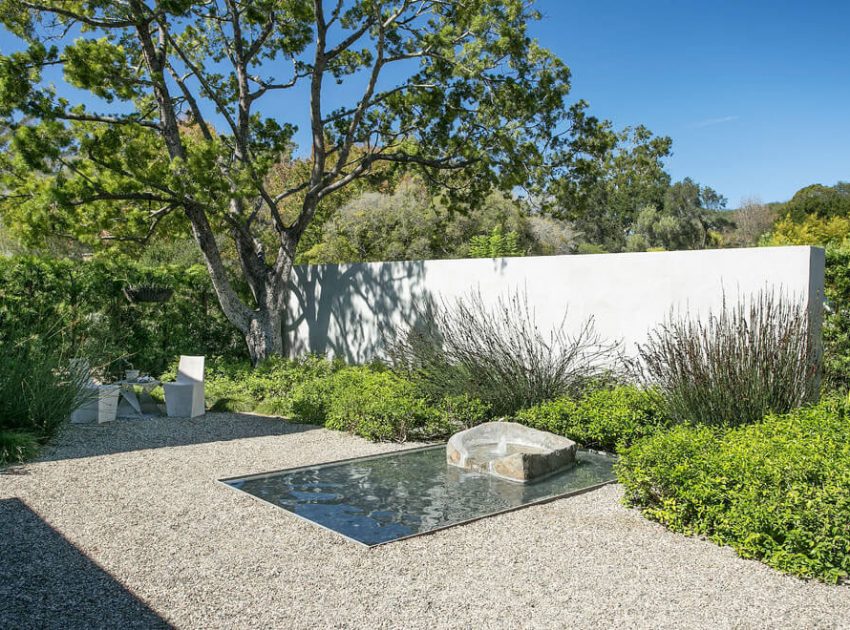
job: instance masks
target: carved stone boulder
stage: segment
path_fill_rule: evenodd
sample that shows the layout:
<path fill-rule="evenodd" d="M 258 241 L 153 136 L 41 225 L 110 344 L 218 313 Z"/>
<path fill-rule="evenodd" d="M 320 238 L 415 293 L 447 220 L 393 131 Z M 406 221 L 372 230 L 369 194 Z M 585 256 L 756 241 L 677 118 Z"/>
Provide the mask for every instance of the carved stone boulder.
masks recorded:
<path fill-rule="evenodd" d="M 523 483 L 531 482 L 564 470 L 575 464 L 577 444 L 566 438 L 511 422 L 489 422 L 457 433 L 450 438 L 447 447 L 447 464 L 468 470 L 487 473 L 500 478 Z"/>

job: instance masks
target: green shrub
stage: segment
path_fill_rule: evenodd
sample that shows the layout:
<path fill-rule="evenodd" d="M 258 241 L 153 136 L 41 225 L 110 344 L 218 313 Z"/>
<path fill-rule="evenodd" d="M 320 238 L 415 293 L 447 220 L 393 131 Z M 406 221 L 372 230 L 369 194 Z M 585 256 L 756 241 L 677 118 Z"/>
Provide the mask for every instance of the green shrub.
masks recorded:
<path fill-rule="evenodd" d="M 381 364 L 347 367 L 339 361 L 332 362 L 322 357 L 310 356 L 299 359 L 273 358 L 253 369 L 248 361 L 236 362 L 212 358 L 209 364 L 206 377 L 207 404 L 211 410 L 248 411 L 288 417 L 295 421 L 326 426 L 333 429 L 350 431 L 367 439 L 385 441 L 403 441 L 407 439 L 424 439 L 446 436 L 454 427 L 479 422 L 488 414 L 486 405 L 468 397 L 453 398 L 431 408 L 411 381 L 394 373 Z M 173 378 L 176 367 L 162 375 L 163 380 Z"/>
<path fill-rule="evenodd" d="M 657 392 L 626 385 L 590 391 L 577 400 L 562 398 L 541 404 L 520 412 L 517 418 L 519 422 L 538 429 L 566 436 L 586 447 L 609 451 L 614 451 L 629 445 L 638 439 L 651 434 L 666 423 L 661 408 L 661 401 Z"/>
<path fill-rule="evenodd" d="M 576 429 L 574 421 L 577 404 L 573 399 L 565 397 L 542 403 L 521 411 L 517 415 L 517 421 L 533 428 L 576 439 Z"/>
<path fill-rule="evenodd" d="M 685 314 L 674 314 L 651 333 L 646 343 L 638 346 L 645 380 L 662 392 L 666 414 L 677 421 L 729 426 L 758 422 L 768 413 L 783 413 L 817 398 L 819 377 L 819 340 L 810 337 L 807 307 L 799 300 L 770 292 L 761 292 L 751 298 L 729 306 L 724 302 L 719 313 L 712 313 L 705 319 L 693 318 Z"/>
<path fill-rule="evenodd" d="M 830 247 L 826 249 L 825 291 L 828 307 L 825 311 L 823 325 L 824 355 L 823 372 L 825 388 L 846 393 L 850 390 L 850 246 L 845 245 L 841 247 Z"/>
<path fill-rule="evenodd" d="M 371 440 L 382 441 L 404 441 L 413 436 L 424 437 L 434 420 L 433 413 L 424 399 L 418 396 L 415 385 L 410 381 L 389 371 L 377 372 L 367 367 L 348 367 L 337 372 L 333 377 L 332 390 L 327 403 L 326 427 L 338 430 L 346 430 Z"/>
<path fill-rule="evenodd" d="M 288 416 L 292 411 L 291 407 L 292 397 L 301 384 L 330 375 L 342 365 L 332 362 L 323 357 L 309 355 L 298 359 L 289 359 L 282 357 L 272 357 L 255 368 L 248 360 L 234 361 L 219 357 L 210 357 L 207 362 L 205 380 L 205 394 L 208 408 L 215 411 L 230 411 L 235 412 L 254 411 L 275 415 Z M 176 360 L 169 370 L 161 376 L 162 380 L 172 380 L 176 371 Z"/>
<path fill-rule="evenodd" d="M 34 434 L 25 431 L 0 430 L 0 465 L 19 463 L 30 459 L 36 455 L 38 451 L 38 440 Z"/>
<path fill-rule="evenodd" d="M 323 425 L 326 420 L 330 402 L 333 392 L 333 380 L 329 377 L 323 377 L 305 380 L 294 387 L 291 398 L 291 410 L 293 419 L 309 424 Z"/>
<path fill-rule="evenodd" d="M 447 396 L 440 401 L 436 408 L 437 413 L 441 416 L 447 428 L 447 433 L 458 430 L 470 428 L 486 421 L 492 414 L 491 406 L 484 402 L 467 394 Z"/>
<path fill-rule="evenodd" d="M 647 438 L 622 451 L 617 470 L 625 489 L 627 502 L 642 509 L 645 515 L 679 532 L 709 536 L 715 542 L 733 547 L 742 557 L 758 559 L 782 571 L 804 577 L 813 577 L 834 583 L 850 576 L 850 417 L 844 400 L 833 396 L 814 406 L 800 408 L 786 415 L 771 415 L 760 423 L 727 430 L 682 425 Z"/>
<path fill-rule="evenodd" d="M 563 324 L 544 331 L 536 323 L 534 311 L 524 293 L 518 292 L 501 298 L 494 304 L 487 304 L 480 293 L 474 292 L 451 303 L 438 306 L 427 304 L 418 324 L 400 333 L 388 346 L 393 365 L 414 380 L 429 400 L 437 401 L 445 397 L 467 394 L 484 402 L 498 415 L 508 415 L 535 404 L 562 396 L 575 396 L 619 366 L 616 345 L 604 343 L 595 330 L 592 318 L 585 320 L 573 335 L 565 334 Z"/>
<path fill-rule="evenodd" d="M 70 358 L 63 353 L 62 329 L 42 319 L 9 322 L 0 314 L 0 426 L 0 430 L 25 431 L 43 442 L 53 436 L 75 408 L 85 401 L 86 394 L 83 387 L 88 379 L 88 373 L 69 370 Z"/>
<path fill-rule="evenodd" d="M 199 265 L 186 267 L 168 266 L 147 267 L 127 259 L 83 261 L 32 257 L 0 257 L 0 315 L 7 323 L 27 322 L 40 317 L 62 329 L 65 351 L 88 359 L 93 367 L 122 358 L 140 370 L 154 374 L 162 372 L 173 359 L 182 354 L 223 355 L 232 358 L 247 357 L 243 336 L 227 321 L 220 309 L 205 268 Z M 154 303 L 130 301 L 125 292 L 130 286 L 155 285 L 172 289 L 171 297 L 167 301 Z M 119 373 L 124 366 L 116 362 L 112 367 Z"/>

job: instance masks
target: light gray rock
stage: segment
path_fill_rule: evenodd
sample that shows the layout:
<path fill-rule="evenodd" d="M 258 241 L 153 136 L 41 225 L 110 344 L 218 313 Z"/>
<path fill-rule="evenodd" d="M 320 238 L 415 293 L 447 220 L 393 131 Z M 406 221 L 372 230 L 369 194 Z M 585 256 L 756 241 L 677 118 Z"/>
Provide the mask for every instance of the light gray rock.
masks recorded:
<path fill-rule="evenodd" d="M 575 463 L 576 443 L 566 438 L 511 422 L 489 422 L 457 433 L 450 438 L 447 445 L 447 463 L 462 468 L 486 473 L 509 480 L 527 483 L 568 468 Z"/>

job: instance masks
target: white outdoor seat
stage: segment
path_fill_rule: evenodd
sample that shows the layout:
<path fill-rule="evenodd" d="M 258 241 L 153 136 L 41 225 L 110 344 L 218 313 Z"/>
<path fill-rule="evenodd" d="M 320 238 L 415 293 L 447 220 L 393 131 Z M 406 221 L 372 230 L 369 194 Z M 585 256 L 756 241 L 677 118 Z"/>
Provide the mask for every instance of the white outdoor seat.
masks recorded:
<path fill-rule="evenodd" d="M 87 381 L 83 386 L 83 403 L 71 413 L 70 422 L 75 423 L 85 423 L 97 421 L 98 423 L 109 422 L 115 420 L 118 405 L 119 387 L 112 385 L 99 385 L 91 378 L 89 363 L 84 359 L 75 359 L 70 361 L 70 369 L 77 377 Z"/>
<path fill-rule="evenodd" d="M 76 424 L 93 422 L 98 419 L 98 403 L 99 393 L 98 386 L 91 377 L 91 370 L 88 360 L 81 358 L 77 358 L 69 360 L 69 368 L 73 381 L 83 383 L 81 389 L 81 405 L 71 412 L 70 418 L 70 422 Z"/>
<path fill-rule="evenodd" d="M 98 419 L 99 393 L 98 385 L 93 384 L 88 384 L 83 387 L 83 394 L 84 402 L 71 413 L 70 418 L 70 422 L 76 424 L 93 422 Z"/>
<path fill-rule="evenodd" d="M 195 417 L 205 414 L 204 381 L 204 356 L 180 356 L 176 382 L 163 384 L 166 404 L 166 409 L 168 417 Z"/>

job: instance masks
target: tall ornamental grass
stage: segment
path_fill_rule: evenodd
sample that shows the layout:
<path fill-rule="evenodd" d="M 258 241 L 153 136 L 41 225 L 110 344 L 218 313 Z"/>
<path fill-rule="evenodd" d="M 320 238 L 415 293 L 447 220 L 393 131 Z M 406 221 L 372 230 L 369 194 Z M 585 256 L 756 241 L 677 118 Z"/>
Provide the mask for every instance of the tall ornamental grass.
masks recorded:
<path fill-rule="evenodd" d="M 758 422 L 769 413 L 785 413 L 817 398 L 820 360 L 819 341 L 811 336 L 807 309 L 803 302 L 775 292 L 762 291 L 748 300 L 742 300 L 731 306 L 724 299 L 721 311 L 702 319 L 671 313 L 667 321 L 654 330 L 645 344 L 639 346 L 640 368 L 646 381 L 662 393 L 667 415 L 677 421 L 732 426 Z"/>
<path fill-rule="evenodd" d="M 482 401 L 497 414 L 511 414 L 536 404 L 563 396 L 578 396 L 589 384 L 607 377 L 619 364 L 617 346 L 603 342 L 595 330 L 592 318 L 586 319 L 572 334 L 565 331 L 564 322 L 548 331 L 541 330 L 525 293 L 517 292 L 500 298 L 492 305 L 485 302 L 480 292 L 474 292 L 438 307 L 432 304 L 421 317 L 419 325 L 410 327 L 389 342 L 389 355 L 395 367 L 404 371 L 434 400 L 449 396 L 467 395 Z"/>
<path fill-rule="evenodd" d="M 63 347 L 62 331 L 56 326 L 35 318 L 26 324 L 20 321 L 12 323 L 0 319 L 0 427 L 0 451 L 6 461 L 20 460 L 33 454 L 33 441 L 44 442 L 54 435 L 73 410 L 85 401 L 87 395 L 84 386 L 88 379 L 87 370 L 70 368 L 73 351 Z"/>

